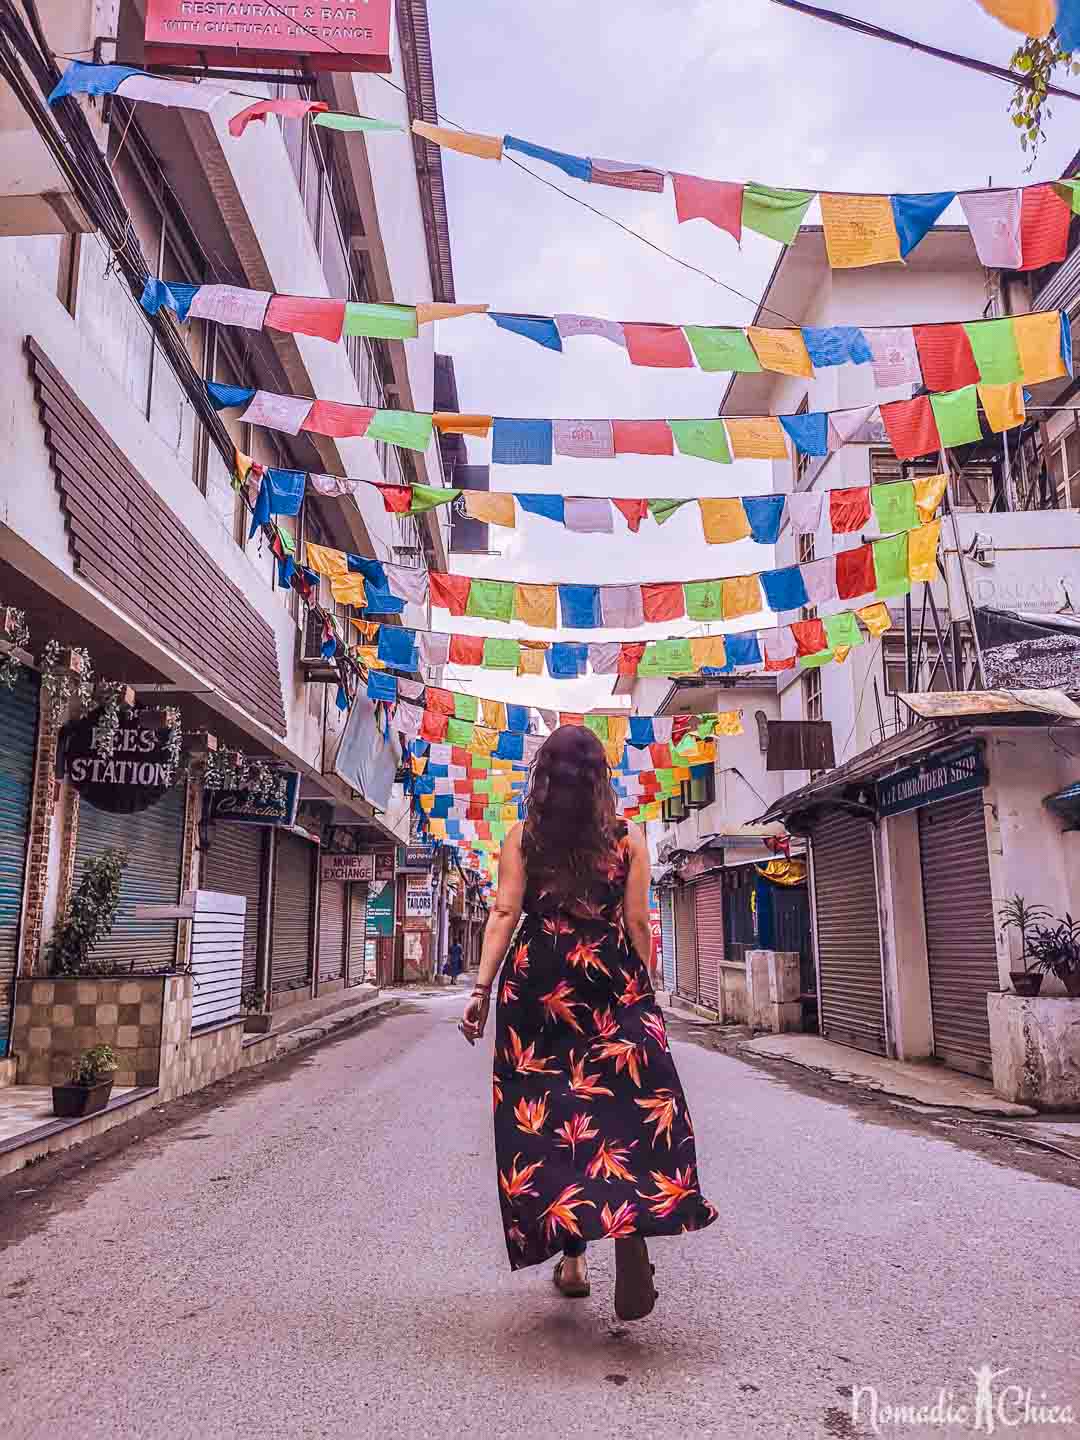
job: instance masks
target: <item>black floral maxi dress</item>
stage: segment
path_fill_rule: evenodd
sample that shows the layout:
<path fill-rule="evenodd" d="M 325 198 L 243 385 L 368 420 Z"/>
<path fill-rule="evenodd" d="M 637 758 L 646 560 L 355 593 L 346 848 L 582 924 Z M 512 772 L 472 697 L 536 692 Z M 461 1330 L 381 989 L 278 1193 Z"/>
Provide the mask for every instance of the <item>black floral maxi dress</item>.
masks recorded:
<path fill-rule="evenodd" d="M 536 1265 L 561 1250 L 566 1241 L 674 1234 L 706 1227 L 718 1214 L 699 1192 L 693 1128 L 648 974 L 628 942 L 623 916 L 623 893 L 631 854 L 625 832 L 610 860 L 572 903 L 559 905 L 530 881 L 525 897 L 524 920 L 501 971 L 498 992 L 494 1078 L 494 1122 L 501 1211 L 512 1269 Z"/>

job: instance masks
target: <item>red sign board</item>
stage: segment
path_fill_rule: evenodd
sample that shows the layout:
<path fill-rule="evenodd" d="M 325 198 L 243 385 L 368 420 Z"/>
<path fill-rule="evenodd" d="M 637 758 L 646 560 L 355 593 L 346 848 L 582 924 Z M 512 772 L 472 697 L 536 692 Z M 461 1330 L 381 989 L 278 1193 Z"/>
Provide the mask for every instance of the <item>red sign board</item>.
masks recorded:
<path fill-rule="evenodd" d="M 350 3 L 296 3 L 286 0 L 147 0 L 145 39 L 147 63 L 241 67 L 282 66 L 318 71 L 371 71 L 390 72 L 390 0 L 354 0 Z"/>

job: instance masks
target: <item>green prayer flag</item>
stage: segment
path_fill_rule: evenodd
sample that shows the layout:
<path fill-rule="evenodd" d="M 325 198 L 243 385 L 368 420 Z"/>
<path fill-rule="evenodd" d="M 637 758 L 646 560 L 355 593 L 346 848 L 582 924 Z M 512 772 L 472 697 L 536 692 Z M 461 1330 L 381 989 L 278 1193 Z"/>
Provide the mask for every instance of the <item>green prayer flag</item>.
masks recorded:
<path fill-rule="evenodd" d="M 482 663 L 485 668 L 511 670 L 516 671 L 519 663 L 520 647 L 518 640 L 487 637 L 484 642 Z"/>
<path fill-rule="evenodd" d="M 431 486 L 415 483 L 411 485 L 412 497 L 408 514 L 418 514 L 430 510 L 440 505 L 452 503 L 462 492 L 453 488 Z"/>
<path fill-rule="evenodd" d="M 455 691 L 454 698 L 454 706 L 455 718 L 475 724 L 477 720 L 479 707 L 477 697 Z"/>
<path fill-rule="evenodd" d="M 655 770 L 657 781 L 661 788 L 665 790 L 673 790 L 677 787 L 673 768 L 664 768 Z"/>
<path fill-rule="evenodd" d="M 971 344 L 982 382 L 988 384 L 1008 384 L 1022 379 L 1022 368 L 1012 318 L 1003 318 L 965 323 L 964 328 Z"/>
<path fill-rule="evenodd" d="M 1053 187 L 1058 196 L 1068 204 L 1074 213 L 1080 213 L 1080 180 L 1072 179 L 1064 179 L 1054 183 Z"/>
<path fill-rule="evenodd" d="M 722 620 L 722 580 L 707 580 L 687 583 L 683 585 L 687 618 L 695 620 Z"/>
<path fill-rule="evenodd" d="M 609 737 L 608 717 L 604 715 L 593 715 L 587 714 L 584 718 L 586 727 L 603 742 L 607 741 Z"/>
<path fill-rule="evenodd" d="M 723 421 L 719 419 L 711 420 L 700 419 L 696 420 L 667 420 L 681 454 L 727 464 L 733 462 Z"/>
<path fill-rule="evenodd" d="M 816 668 L 828 663 L 834 659 L 834 652 L 830 648 L 812 655 L 799 657 L 798 662 L 799 669 Z"/>
<path fill-rule="evenodd" d="M 515 586 L 513 582 L 479 579 L 474 577 L 471 581 L 466 609 L 466 615 L 470 617 L 506 622 L 510 621 L 512 617 Z"/>
<path fill-rule="evenodd" d="M 490 827 L 493 840 L 501 841 L 506 839 L 510 828 L 508 824 L 504 822 L 492 822 Z"/>
<path fill-rule="evenodd" d="M 873 543 L 873 556 L 876 579 L 876 597 L 880 599 L 902 596 L 910 593 L 910 582 L 908 574 L 908 534 L 906 532 Z"/>
<path fill-rule="evenodd" d="M 491 770 L 491 756 L 486 754 L 478 753 L 470 756 L 470 768 L 477 770 Z"/>
<path fill-rule="evenodd" d="M 689 501 L 685 499 L 675 499 L 661 498 L 648 500 L 647 505 L 652 516 L 658 525 L 664 523 L 679 509 Z"/>
<path fill-rule="evenodd" d="M 289 554 L 295 556 L 296 552 L 296 540 L 294 535 L 279 525 L 278 531 L 283 549 Z"/>
<path fill-rule="evenodd" d="M 398 339 L 415 338 L 418 334 L 417 314 L 414 306 L 360 302 L 346 302 L 343 332 L 344 336 L 365 336 L 375 338 Z"/>
<path fill-rule="evenodd" d="M 797 235 L 810 204 L 814 198 L 813 192 L 779 189 L 750 182 L 744 187 L 742 211 L 743 226 L 787 245 L 791 244 Z"/>
<path fill-rule="evenodd" d="M 691 731 L 677 742 L 674 742 L 670 747 L 675 755 L 682 756 L 693 752 L 697 747 L 697 732 Z"/>
<path fill-rule="evenodd" d="M 491 778 L 484 780 L 478 780 L 473 782 L 473 788 L 474 794 L 484 796 L 490 796 L 493 792 L 493 782 Z"/>
<path fill-rule="evenodd" d="M 978 442 L 983 438 L 978 416 L 977 388 L 974 384 L 958 390 L 940 394 L 933 394 L 929 397 L 942 446 L 948 448 Z"/>
<path fill-rule="evenodd" d="M 720 372 L 759 373 L 762 368 L 744 330 L 721 327 L 684 326 L 684 331 L 702 372 Z"/>
<path fill-rule="evenodd" d="M 696 737 L 700 739 L 706 739 L 710 737 L 714 734 L 716 727 L 718 718 L 716 714 L 703 714 L 700 718 L 695 733 Z"/>
<path fill-rule="evenodd" d="M 447 743 L 467 748 L 471 748 L 473 740 L 473 725 L 461 719 L 451 717 L 448 722 L 447 733 Z"/>
<path fill-rule="evenodd" d="M 498 822 L 502 820 L 502 809 L 501 805 L 484 806 L 484 820 Z"/>
<path fill-rule="evenodd" d="M 871 502 L 880 530 L 884 534 L 916 528 L 920 523 L 912 481 L 903 481 L 897 483 L 875 484 L 870 487 Z"/>
<path fill-rule="evenodd" d="M 693 668 L 689 639 L 676 639 L 649 642 L 638 665 L 638 676 L 668 676 L 692 672 Z"/>
<path fill-rule="evenodd" d="M 855 647 L 863 644 L 865 638 L 852 612 L 848 611 L 822 617 L 830 651 L 842 647 Z"/>
<path fill-rule="evenodd" d="M 404 127 L 399 124 L 370 117 L 333 112 L 320 112 L 313 116 L 313 122 L 316 126 L 342 132 L 354 132 L 403 131 Z"/>
<path fill-rule="evenodd" d="M 377 409 L 366 433 L 366 438 L 385 442 L 422 452 L 426 450 L 431 440 L 432 430 L 432 416 L 408 411 Z"/>

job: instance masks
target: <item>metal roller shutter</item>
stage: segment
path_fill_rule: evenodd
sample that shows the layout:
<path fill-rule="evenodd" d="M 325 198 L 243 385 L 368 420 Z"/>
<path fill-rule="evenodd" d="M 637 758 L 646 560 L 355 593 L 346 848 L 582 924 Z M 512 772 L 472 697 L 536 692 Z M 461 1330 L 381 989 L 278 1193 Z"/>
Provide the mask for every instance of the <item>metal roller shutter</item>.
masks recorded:
<path fill-rule="evenodd" d="M 118 970 L 142 972 L 170 967 L 176 963 L 178 923 L 174 920 L 137 921 L 134 917 L 135 906 L 176 904 L 181 899 L 184 831 L 187 787 L 182 783 L 169 790 L 159 802 L 136 814 L 114 814 L 96 809 L 85 800 L 79 800 L 74 881 L 78 886 L 85 862 L 109 848 L 125 850 L 128 856 L 121 880 L 119 909 L 112 932 L 96 946 L 92 958 Z"/>
<path fill-rule="evenodd" d="M 38 683 L 36 675 L 23 671 L 11 691 L 0 686 L 0 1057 L 7 1054 L 14 980 L 18 960 L 38 716 Z"/>
<path fill-rule="evenodd" d="M 268 831 L 258 826 L 218 822 L 210 849 L 205 855 L 202 870 L 201 887 L 211 891 L 244 896 L 247 902 L 244 923 L 243 948 L 243 986 L 245 990 L 254 988 L 257 983 L 260 929 L 263 898 L 264 855 Z"/>
<path fill-rule="evenodd" d="M 880 932 L 871 822 L 835 810 L 815 824 L 812 834 L 818 969 L 821 1000 L 821 1032 L 826 1038 L 874 1053 L 886 1054 L 885 1017 L 882 984 Z"/>
<path fill-rule="evenodd" d="M 700 1003 L 712 1010 L 719 1010 L 720 980 L 720 967 L 724 957 L 723 900 L 722 883 L 720 873 L 702 878 L 693 888 L 698 960 L 698 976 Z"/>
<path fill-rule="evenodd" d="M 699 1003 L 698 966 L 694 899 L 691 887 L 681 886 L 675 890 L 675 919 L 676 987 L 678 993 L 693 1003 Z"/>
<path fill-rule="evenodd" d="M 674 907 L 671 889 L 663 889 L 661 893 L 660 905 L 661 915 L 661 942 L 663 981 L 663 988 L 670 993 L 675 990 L 675 956 Z"/>
<path fill-rule="evenodd" d="M 273 993 L 310 988 L 312 973 L 312 927 L 314 891 L 313 874 L 315 847 L 291 834 L 279 832 L 277 839 L 277 855 L 274 884 L 271 971 L 271 988 Z"/>
<path fill-rule="evenodd" d="M 989 1077 L 992 1073 L 986 994 L 1000 988 L 985 820 L 981 794 L 973 794 L 918 809 L 918 820 L 935 1056 L 958 1070 Z"/>
<path fill-rule="evenodd" d="M 347 979 L 349 985 L 359 985 L 366 981 L 366 957 L 367 885 L 363 883 L 353 883 L 350 887 L 349 907 L 350 911 L 348 938 L 348 949 L 349 955 Z"/>
<path fill-rule="evenodd" d="M 342 881 L 324 881 L 320 887 L 319 962 L 319 980 L 334 981 L 343 979 L 345 971 L 346 899 L 347 886 Z"/>

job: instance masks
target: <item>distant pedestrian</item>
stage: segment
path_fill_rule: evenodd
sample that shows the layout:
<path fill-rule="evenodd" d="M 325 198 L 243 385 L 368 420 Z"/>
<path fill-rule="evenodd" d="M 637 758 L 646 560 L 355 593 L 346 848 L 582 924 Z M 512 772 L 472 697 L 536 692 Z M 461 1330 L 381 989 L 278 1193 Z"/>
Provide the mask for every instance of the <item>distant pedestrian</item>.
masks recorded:
<path fill-rule="evenodd" d="M 645 1237 L 701 1229 L 718 1217 L 699 1191 L 693 1129 L 648 973 L 650 950 L 648 850 L 640 831 L 617 817 L 604 748 L 588 728 L 563 726 L 547 739 L 534 764 L 524 825 L 515 826 L 502 846 L 497 896 L 486 926 L 478 978 L 460 1028 L 471 1045 L 484 1034 L 493 984 L 524 909 L 524 919 L 499 989 L 494 1064 L 495 1137 L 503 1222 L 511 1268 L 524 1268 L 561 1253 L 552 1278 L 564 1296 L 589 1295 L 586 1242 L 611 1237 L 616 1251 L 615 1312 L 627 1321 L 650 1313 L 656 1297 Z"/>
<path fill-rule="evenodd" d="M 448 956 L 444 968 L 444 973 L 450 977 L 451 983 L 456 985 L 458 975 L 462 973 L 464 966 L 463 949 L 459 941 L 455 940 L 449 947 Z"/>

